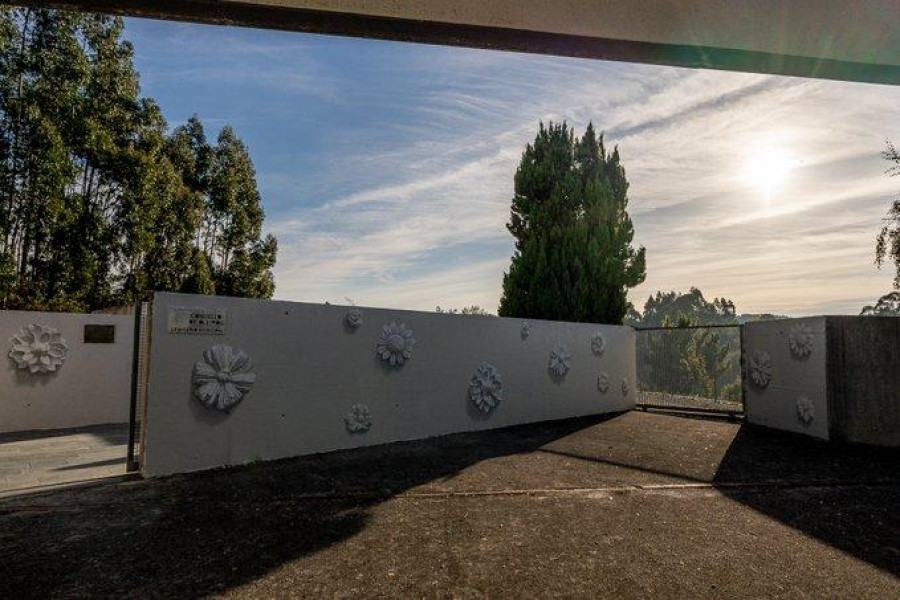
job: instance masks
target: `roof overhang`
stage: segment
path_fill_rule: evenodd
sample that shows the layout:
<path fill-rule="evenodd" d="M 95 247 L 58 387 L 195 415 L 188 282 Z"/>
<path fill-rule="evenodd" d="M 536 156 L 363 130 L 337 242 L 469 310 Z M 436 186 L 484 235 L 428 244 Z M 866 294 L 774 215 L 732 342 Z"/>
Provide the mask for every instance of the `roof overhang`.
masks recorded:
<path fill-rule="evenodd" d="M 426 43 L 698 68 L 707 68 L 900 85 L 900 1 L 887 0 L 422 0 L 55 0 L 22 4 L 52 6 L 146 17 Z"/>

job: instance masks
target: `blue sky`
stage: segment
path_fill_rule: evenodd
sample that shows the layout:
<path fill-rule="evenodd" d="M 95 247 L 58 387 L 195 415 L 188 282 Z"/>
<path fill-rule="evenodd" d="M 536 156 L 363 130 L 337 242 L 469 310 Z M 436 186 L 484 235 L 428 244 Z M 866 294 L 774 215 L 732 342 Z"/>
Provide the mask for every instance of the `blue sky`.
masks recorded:
<path fill-rule="evenodd" d="M 513 243 L 505 228 L 515 169 L 524 145 L 533 139 L 539 121 L 567 119 L 580 133 L 590 119 L 620 151 L 630 182 L 630 208 L 638 243 L 647 246 L 648 277 L 630 296 L 638 307 L 654 291 L 698 287 L 707 295 L 732 298 L 741 312 L 775 312 L 793 315 L 855 313 L 890 289 L 892 273 L 873 267 L 874 237 L 900 182 L 887 177 L 879 155 L 887 138 L 900 142 L 900 88 L 461 49 L 236 28 L 127 19 L 126 37 L 133 42 L 144 95 L 156 98 L 173 127 L 197 112 L 214 136 L 220 126 L 230 122 L 251 150 L 267 215 L 266 229 L 279 237 L 276 299 L 341 303 L 348 297 L 359 305 L 428 310 L 477 304 L 495 311 Z"/>

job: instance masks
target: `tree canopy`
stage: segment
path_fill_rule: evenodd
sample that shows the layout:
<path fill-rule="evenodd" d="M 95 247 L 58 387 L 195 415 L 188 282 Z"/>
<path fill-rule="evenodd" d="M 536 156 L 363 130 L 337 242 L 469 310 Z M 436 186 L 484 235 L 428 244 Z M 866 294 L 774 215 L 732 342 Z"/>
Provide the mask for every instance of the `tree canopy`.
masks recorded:
<path fill-rule="evenodd" d="M 157 102 L 140 94 L 139 76 L 133 64 L 133 47 L 123 39 L 124 21 L 109 16 L 51 10 L 2 8 L 0 12 L 0 308 L 60 309 L 88 311 L 147 298 L 155 289 L 271 298 L 274 288 L 272 273 L 278 245 L 272 236 L 262 237 L 263 214 L 253 165 L 246 147 L 229 126 L 222 129 L 214 145 L 207 141 L 202 123 L 196 117 L 171 132 Z"/>
<path fill-rule="evenodd" d="M 895 197 L 888 211 L 888 215 L 882 228 L 876 238 L 876 264 L 880 269 L 887 259 L 895 264 L 895 274 L 893 284 L 895 289 L 900 289 L 900 197 Z M 900 153 L 891 142 L 887 142 L 886 148 L 881 155 L 893 165 L 888 169 L 888 174 L 892 176 L 900 175 Z"/>
<path fill-rule="evenodd" d="M 860 316 L 890 316 L 895 317 L 900 316 L 900 291 L 895 291 L 884 295 L 879 298 L 875 305 L 866 305 L 861 311 Z"/>
<path fill-rule="evenodd" d="M 627 211 L 628 182 L 617 148 L 607 153 L 602 136 L 597 136 L 591 123 L 582 138 L 576 138 L 566 123 L 551 124 L 541 124 L 534 142 L 526 147 L 515 176 L 511 215 L 507 227 L 516 240 L 510 268 L 503 278 L 503 290 L 498 312 L 502 316 L 621 324 L 628 308 L 627 291 L 645 279 L 645 249 L 632 246 L 634 229 Z"/>
<path fill-rule="evenodd" d="M 668 292 L 659 291 L 654 295 L 649 297 L 644 306 L 643 314 L 636 311 L 629 315 L 628 324 L 637 327 L 685 326 L 677 324 L 686 319 L 690 325 L 713 325 L 738 324 L 738 319 L 734 302 L 725 298 L 716 298 L 711 301 L 706 300 L 701 291 L 693 286 L 688 293 Z"/>

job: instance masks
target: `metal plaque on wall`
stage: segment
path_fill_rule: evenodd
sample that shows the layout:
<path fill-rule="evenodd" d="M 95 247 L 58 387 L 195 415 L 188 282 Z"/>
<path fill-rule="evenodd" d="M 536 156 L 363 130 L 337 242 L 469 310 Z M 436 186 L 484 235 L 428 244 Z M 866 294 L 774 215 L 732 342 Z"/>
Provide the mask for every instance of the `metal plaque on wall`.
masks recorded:
<path fill-rule="evenodd" d="M 227 319 L 227 311 L 220 309 L 186 308 L 170 307 L 168 311 L 168 319 L 167 328 L 169 333 L 180 334 L 209 335 L 224 335 L 226 331 Z"/>

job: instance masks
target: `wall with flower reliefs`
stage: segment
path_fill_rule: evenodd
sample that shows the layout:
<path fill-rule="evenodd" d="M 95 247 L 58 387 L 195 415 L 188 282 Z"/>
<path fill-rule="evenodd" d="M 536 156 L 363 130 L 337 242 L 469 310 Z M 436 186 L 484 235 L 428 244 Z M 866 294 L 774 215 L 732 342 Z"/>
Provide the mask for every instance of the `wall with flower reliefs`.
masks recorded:
<path fill-rule="evenodd" d="M 743 330 L 745 412 L 748 422 L 825 439 L 829 439 L 829 422 L 826 371 L 827 341 L 826 329 L 826 316 L 747 323 Z"/>
<path fill-rule="evenodd" d="M 154 476 L 476 430 L 485 430 L 531 422 L 628 410 L 634 406 L 634 331 L 627 327 L 529 320 L 527 326 L 519 319 L 159 293 L 154 300 L 143 470 L 145 475 Z"/>
<path fill-rule="evenodd" d="M 0 311 L 0 340 L 3 344 L 3 366 L 0 370 L 0 433 L 79 427 L 88 425 L 127 422 L 129 418 L 133 347 L 134 317 L 127 315 L 83 314 L 16 311 Z M 85 326 L 114 326 L 113 342 L 85 343 Z"/>

